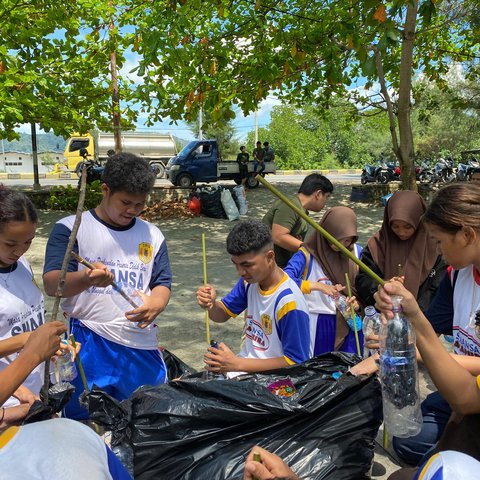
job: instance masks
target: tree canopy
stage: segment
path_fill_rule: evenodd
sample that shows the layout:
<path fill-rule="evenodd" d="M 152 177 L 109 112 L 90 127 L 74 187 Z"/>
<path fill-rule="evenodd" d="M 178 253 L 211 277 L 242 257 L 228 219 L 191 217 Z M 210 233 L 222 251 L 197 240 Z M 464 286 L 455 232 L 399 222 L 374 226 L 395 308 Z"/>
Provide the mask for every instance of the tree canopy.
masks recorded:
<path fill-rule="evenodd" d="M 14 126 L 24 122 L 35 121 L 58 134 L 74 129 L 85 130 L 95 124 L 104 128 L 112 116 L 109 57 L 114 50 L 120 69 L 128 52 L 140 61 L 133 73 L 140 79 L 135 83 L 125 75 L 120 77 L 121 116 L 127 124 L 134 121 L 140 109 L 148 118 L 148 124 L 167 118 L 193 121 L 201 107 L 211 115 L 212 122 L 233 119 L 236 107 L 247 113 L 255 110 L 263 99 L 272 94 L 295 106 L 312 105 L 325 110 L 339 98 L 349 98 L 359 108 L 387 110 L 394 154 L 402 161 L 402 171 L 411 177 L 414 152 L 411 119 L 413 74 L 417 71 L 426 80 L 444 84 L 444 76 L 453 63 L 460 63 L 474 91 L 478 77 L 480 52 L 480 21 L 475 0 L 329 0 L 313 2 L 309 0 L 218 0 L 210 2 L 199 0 L 85 0 L 58 2 L 47 0 L 19 2 L 4 0 L 0 9 L 0 26 L 4 40 L 0 53 L 0 121 L 3 125 L 2 136 L 11 135 Z"/>

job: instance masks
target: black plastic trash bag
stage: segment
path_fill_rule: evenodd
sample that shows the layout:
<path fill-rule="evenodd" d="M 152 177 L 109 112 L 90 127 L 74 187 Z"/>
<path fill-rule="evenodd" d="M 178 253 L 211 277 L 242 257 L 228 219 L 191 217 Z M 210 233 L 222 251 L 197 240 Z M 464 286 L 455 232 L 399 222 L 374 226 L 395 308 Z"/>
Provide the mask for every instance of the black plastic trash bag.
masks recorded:
<path fill-rule="evenodd" d="M 41 400 L 36 400 L 31 406 L 22 424 L 28 424 L 51 419 L 53 415 L 59 413 L 70 400 L 76 388 L 68 382 L 62 382 L 52 385 L 50 385 L 48 395 L 48 402 L 46 402 L 41 392 L 40 396 Z"/>
<path fill-rule="evenodd" d="M 235 380 L 202 381 L 198 374 L 184 380 L 159 386 L 139 389 L 121 405 L 130 418 L 129 427 L 118 434 L 113 430 L 114 443 L 126 441 L 133 446 L 135 479 L 144 480 L 155 478 L 164 479 L 209 480 L 242 479 L 245 457 L 254 444 L 258 444 L 283 458 L 302 479 L 321 479 L 360 480 L 369 478 L 369 468 L 373 458 L 374 440 L 382 419 L 381 389 L 377 378 L 359 378 L 345 373 L 348 367 L 356 363 L 356 357 L 347 354 L 335 353 L 320 356 L 302 364 L 279 370 L 252 375 L 245 375 Z M 338 380 L 333 379 L 332 372 L 345 372 Z M 286 398 L 275 395 L 271 391 L 283 394 Z M 105 405 L 101 414 L 105 418 Z M 113 414 L 118 416 L 118 406 Z M 95 421 L 95 411 L 90 412 Z"/>
<path fill-rule="evenodd" d="M 161 348 L 162 355 L 167 369 L 167 377 L 169 381 L 174 380 L 187 375 L 191 375 L 197 372 L 191 367 L 184 362 L 178 357 L 167 349 Z"/>
<path fill-rule="evenodd" d="M 216 218 L 227 218 L 227 216 L 222 205 L 221 200 L 221 195 L 222 187 L 218 186 L 213 187 L 203 187 L 196 190 L 200 198 L 201 206 L 201 213 L 207 217 Z"/>

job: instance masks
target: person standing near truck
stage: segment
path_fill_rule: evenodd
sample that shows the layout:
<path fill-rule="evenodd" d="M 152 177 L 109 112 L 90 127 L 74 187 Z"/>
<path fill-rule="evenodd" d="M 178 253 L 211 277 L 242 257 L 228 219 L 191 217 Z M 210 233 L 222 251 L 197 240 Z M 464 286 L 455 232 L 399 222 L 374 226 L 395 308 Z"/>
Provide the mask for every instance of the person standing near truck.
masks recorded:
<path fill-rule="evenodd" d="M 264 158 L 265 156 L 265 151 L 262 147 L 261 141 L 257 141 L 256 143 L 256 147 L 253 151 L 254 165 L 254 174 L 258 173 L 257 172 L 258 166 L 260 166 L 260 170 L 259 173 L 261 174 L 264 172 L 265 168 Z"/>
<path fill-rule="evenodd" d="M 264 156 L 264 162 L 273 162 L 275 158 L 275 153 L 273 148 L 269 146 L 269 142 L 267 141 L 263 143 L 265 155 Z"/>
<path fill-rule="evenodd" d="M 245 146 L 241 146 L 240 149 L 240 153 L 238 153 L 237 158 L 236 160 L 239 166 L 239 172 L 241 180 L 241 184 L 245 186 L 247 175 L 248 177 L 248 169 L 249 155 L 245 150 Z"/>

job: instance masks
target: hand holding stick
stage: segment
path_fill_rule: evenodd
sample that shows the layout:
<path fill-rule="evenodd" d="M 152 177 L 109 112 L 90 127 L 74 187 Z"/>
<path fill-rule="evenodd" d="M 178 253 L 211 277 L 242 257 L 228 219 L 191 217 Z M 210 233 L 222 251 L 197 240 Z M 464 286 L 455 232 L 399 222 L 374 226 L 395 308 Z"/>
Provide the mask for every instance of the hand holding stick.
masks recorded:
<path fill-rule="evenodd" d="M 112 281 L 111 285 L 114 289 L 116 291 L 133 307 L 138 309 L 139 305 L 135 303 L 133 299 L 118 285 L 116 281 Z M 80 256 L 72 250 L 71 255 L 81 264 L 92 270 L 96 268 L 95 266 Z"/>

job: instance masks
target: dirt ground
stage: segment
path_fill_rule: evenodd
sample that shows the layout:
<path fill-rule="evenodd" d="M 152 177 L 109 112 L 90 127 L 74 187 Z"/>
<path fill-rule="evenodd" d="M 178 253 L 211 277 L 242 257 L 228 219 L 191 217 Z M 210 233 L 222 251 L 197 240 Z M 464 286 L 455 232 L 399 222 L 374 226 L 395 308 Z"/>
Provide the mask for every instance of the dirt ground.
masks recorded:
<path fill-rule="evenodd" d="M 228 221 L 201 217 L 163 220 L 157 224 L 166 237 L 173 274 L 172 296 L 166 311 L 156 320 L 159 327 L 159 344 L 170 350 L 191 366 L 198 369 L 202 368 L 202 359 L 206 346 L 205 313 L 196 305 L 195 290 L 203 281 L 202 249 L 201 234 L 205 232 L 206 240 L 208 281 L 216 286 L 219 296 L 226 294 L 234 285 L 238 277 L 225 249 L 225 239 L 233 224 Z M 383 208 L 376 204 L 351 203 L 349 198 L 352 187 L 338 184 L 327 206 L 342 205 L 350 206 L 356 211 L 359 222 L 359 243 L 364 246 L 367 240 L 380 226 L 383 214 Z M 27 255 L 37 279 L 41 279 L 45 248 L 48 235 L 55 222 L 66 214 L 62 212 L 50 212 L 42 211 L 36 238 Z M 243 316 L 223 324 L 210 324 L 211 338 L 224 342 L 234 350 L 239 350 Z M 262 186 L 248 192 L 249 213 L 244 218 L 261 218 L 276 198 Z M 372 476 L 377 479 L 386 479 L 389 474 L 397 468 L 390 455 L 377 445 Z M 298 189 L 298 184 L 288 183 L 280 183 L 276 187 L 287 195 L 294 194 Z M 432 388 L 427 377 L 422 376 L 422 390 L 425 394 Z M 52 300 L 47 298 L 47 312 L 51 312 Z M 320 219 L 323 212 L 313 215 L 313 219 Z M 377 440 L 381 443 L 381 431 Z"/>
<path fill-rule="evenodd" d="M 159 331 L 159 343 L 176 354 L 194 368 L 202 368 L 202 357 L 206 343 L 206 329 L 204 312 L 196 305 L 195 290 L 203 281 L 203 270 L 201 234 L 205 233 L 206 240 L 208 281 L 216 287 L 219 296 L 226 294 L 234 285 L 238 277 L 225 248 L 226 237 L 234 224 L 227 220 L 202 217 L 184 219 L 170 219 L 159 221 L 157 225 L 166 237 L 173 276 L 172 297 L 166 310 L 157 320 Z M 367 240 L 377 229 L 381 222 L 383 211 L 381 206 L 349 202 L 350 187 L 336 185 L 334 193 L 326 207 L 337 205 L 351 205 L 357 213 L 359 220 L 360 244 L 365 244 Z M 36 237 L 27 255 L 37 279 L 41 279 L 46 241 L 55 222 L 67 214 L 64 212 L 42 211 Z M 210 324 L 211 337 L 230 345 L 234 350 L 239 348 L 242 325 L 242 317 L 223 324 Z M 249 213 L 242 218 L 261 218 L 276 198 L 262 187 L 248 191 Z M 277 185 L 283 193 L 294 194 L 298 189 L 298 185 L 287 183 Z M 47 313 L 51 311 L 52 300 L 47 297 Z M 311 216 L 316 219 L 320 219 L 323 212 Z"/>

